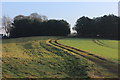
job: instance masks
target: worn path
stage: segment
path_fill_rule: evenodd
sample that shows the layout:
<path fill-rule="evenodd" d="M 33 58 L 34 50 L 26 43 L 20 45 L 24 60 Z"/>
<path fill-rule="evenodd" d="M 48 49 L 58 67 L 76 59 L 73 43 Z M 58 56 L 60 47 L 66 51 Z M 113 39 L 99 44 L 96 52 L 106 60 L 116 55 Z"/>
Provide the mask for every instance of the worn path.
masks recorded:
<path fill-rule="evenodd" d="M 61 48 L 60 49 L 72 52 L 85 58 L 88 59 L 93 62 L 99 65 L 100 66 L 101 66 L 108 70 L 108 72 L 112 73 L 116 75 L 118 75 L 118 69 L 119 71 L 118 66 L 118 64 L 113 62 L 106 59 L 93 54 L 86 51 L 81 50 L 70 46 L 64 45 L 59 43 L 58 40 L 53 40 L 49 39 L 47 42 L 47 44 L 48 44 L 57 48 Z"/>

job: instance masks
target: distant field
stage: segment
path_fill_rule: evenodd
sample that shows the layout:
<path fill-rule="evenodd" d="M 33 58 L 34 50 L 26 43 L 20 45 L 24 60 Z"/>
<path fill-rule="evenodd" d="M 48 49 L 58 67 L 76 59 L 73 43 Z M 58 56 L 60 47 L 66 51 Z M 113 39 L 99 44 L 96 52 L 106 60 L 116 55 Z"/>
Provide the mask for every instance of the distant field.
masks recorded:
<path fill-rule="evenodd" d="M 102 40 L 91 39 L 87 39 L 83 38 L 85 39 L 77 38 L 64 38 L 66 39 L 61 39 L 59 42 L 62 44 L 70 46 L 83 50 L 99 56 L 112 60 L 117 61 L 118 59 L 118 41 L 116 40 L 104 40 L 100 39 Z"/>

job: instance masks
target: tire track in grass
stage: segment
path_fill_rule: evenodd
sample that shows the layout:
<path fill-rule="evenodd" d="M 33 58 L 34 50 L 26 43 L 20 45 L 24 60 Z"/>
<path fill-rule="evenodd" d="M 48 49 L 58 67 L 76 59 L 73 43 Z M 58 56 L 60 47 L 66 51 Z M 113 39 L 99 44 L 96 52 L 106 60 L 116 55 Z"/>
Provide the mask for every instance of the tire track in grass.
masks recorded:
<path fill-rule="evenodd" d="M 105 47 L 109 48 L 116 49 L 116 48 L 108 46 L 108 45 L 104 43 L 99 40 L 92 40 L 95 44 Z"/>
<path fill-rule="evenodd" d="M 91 55 L 101 60 L 107 61 L 107 59 L 105 59 L 96 55 L 90 53 L 76 48 L 70 46 L 64 45 L 65 46 L 77 51 L 81 52 L 86 53 L 86 54 L 91 56 Z M 54 42 L 62 46 L 62 44 L 61 44 L 56 41 Z"/>
<path fill-rule="evenodd" d="M 53 40 L 49 39 L 48 41 L 47 39 L 47 44 L 48 44 L 57 48 L 59 48 L 66 51 L 69 51 L 76 54 L 77 55 L 78 55 L 90 60 L 91 61 L 99 65 L 100 66 L 101 66 L 107 70 L 107 71 L 116 75 L 118 75 L 118 64 L 113 62 L 101 57 L 97 56 L 93 54 L 79 49 L 69 46 L 58 43 L 58 38 L 57 40 Z"/>
<path fill-rule="evenodd" d="M 106 47 L 103 43 L 98 42 L 98 40 L 92 40 L 95 44 Z"/>

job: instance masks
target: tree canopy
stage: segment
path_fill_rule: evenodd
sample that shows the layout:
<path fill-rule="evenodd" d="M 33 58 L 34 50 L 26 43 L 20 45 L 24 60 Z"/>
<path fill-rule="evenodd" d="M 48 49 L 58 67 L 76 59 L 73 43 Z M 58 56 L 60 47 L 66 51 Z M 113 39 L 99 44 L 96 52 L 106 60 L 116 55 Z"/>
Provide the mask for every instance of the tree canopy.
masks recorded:
<path fill-rule="evenodd" d="M 33 13 L 29 16 L 19 15 L 15 17 L 13 22 L 14 28 L 12 28 L 12 30 L 10 32 L 10 37 L 19 37 L 34 36 L 65 36 L 69 34 L 70 32 L 70 27 L 69 23 L 66 22 L 68 21 L 62 20 L 48 20 L 46 16 L 37 14 L 38 13 Z"/>
<path fill-rule="evenodd" d="M 87 17 L 84 16 L 78 19 L 74 28 L 74 30 L 76 30 L 79 36 L 84 37 L 96 37 L 105 38 L 114 39 L 118 39 L 118 22 L 120 19 L 120 18 L 114 15 L 105 15 L 101 17 L 98 17 L 91 19 Z"/>
<path fill-rule="evenodd" d="M 20 15 L 16 16 L 13 20 L 8 17 L 4 16 L 3 18 L 3 22 L 4 28 L 6 32 L 6 34 L 9 34 L 11 38 L 17 37 L 21 37 L 36 36 L 68 36 L 66 35 L 70 34 L 70 26 L 68 22 L 64 20 L 58 20 L 52 19 L 48 20 L 46 16 L 37 14 L 38 13 L 33 13 L 28 16 Z M 114 15 L 105 15 L 101 17 L 97 17 L 92 19 L 84 16 L 79 18 L 76 22 L 75 27 L 72 28 L 76 31 L 77 31 L 78 36 L 83 37 L 93 37 L 105 38 L 114 39 L 118 39 L 118 32 L 119 28 L 118 26 L 120 23 L 120 17 L 118 17 Z"/>

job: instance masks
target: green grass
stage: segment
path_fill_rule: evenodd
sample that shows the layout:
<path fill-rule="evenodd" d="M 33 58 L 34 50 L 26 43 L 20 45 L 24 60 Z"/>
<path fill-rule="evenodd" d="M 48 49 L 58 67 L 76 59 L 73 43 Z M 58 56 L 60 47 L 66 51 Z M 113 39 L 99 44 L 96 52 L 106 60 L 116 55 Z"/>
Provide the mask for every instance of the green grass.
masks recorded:
<path fill-rule="evenodd" d="M 28 37 L 12 39 L 4 39 L 2 43 L 2 60 L 3 58 L 2 70 L 3 78 L 39 78 L 48 78 L 85 78 L 90 77 L 94 78 L 109 77 L 115 77 L 117 76 L 113 74 L 108 72 L 107 69 L 104 68 L 80 56 L 74 55 L 72 55 L 69 51 L 69 53 L 60 49 L 58 49 L 47 44 L 46 45 L 46 40 L 51 39 L 56 39 L 61 37 L 48 37 L 43 36 L 41 37 Z M 80 42 L 76 43 L 78 41 L 82 42 L 81 44 L 86 45 L 82 43 L 86 43 L 86 41 L 90 43 L 95 45 L 91 40 L 92 39 L 87 40 L 88 39 L 66 39 L 64 40 L 59 41 L 62 42 L 66 42 L 63 44 L 67 44 L 66 43 L 75 45 L 79 43 Z M 104 41 L 104 43 L 108 44 L 108 43 Z M 89 40 L 91 41 L 92 42 L 89 42 Z M 86 48 L 88 47 L 87 45 Z M 8 79 L 4 79 L 6 80 Z"/>
<path fill-rule="evenodd" d="M 5 39 L 3 40 L 2 49 L 3 53 L 2 54 L 3 63 L 2 66 L 2 70 L 3 78 L 77 78 L 84 78 L 88 77 L 88 64 L 86 59 L 80 58 L 76 58 L 75 56 L 71 55 L 68 53 L 64 51 L 50 46 L 46 44 L 46 40 L 51 39 L 55 39 L 60 37 L 46 37 L 42 36 L 44 37 L 29 37 L 23 38 L 9 39 Z"/>
<path fill-rule="evenodd" d="M 118 42 L 120 41 L 112 40 L 100 40 L 100 42 L 104 43 L 107 47 L 115 49 L 120 49 L 118 46 Z"/>
<path fill-rule="evenodd" d="M 92 41 L 94 39 L 87 39 L 83 38 L 85 39 L 79 38 L 66 38 L 59 41 L 61 42 L 59 43 L 70 46 L 83 50 L 91 53 L 97 55 L 111 60 L 116 61 L 118 60 L 118 41 L 116 40 L 101 40 L 103 39 L 99 40 L 99 41 L 103 43 L 105 45 L 107 45 L 107 47 L 105 46 L 101 46 L 97 44 Z"/>

